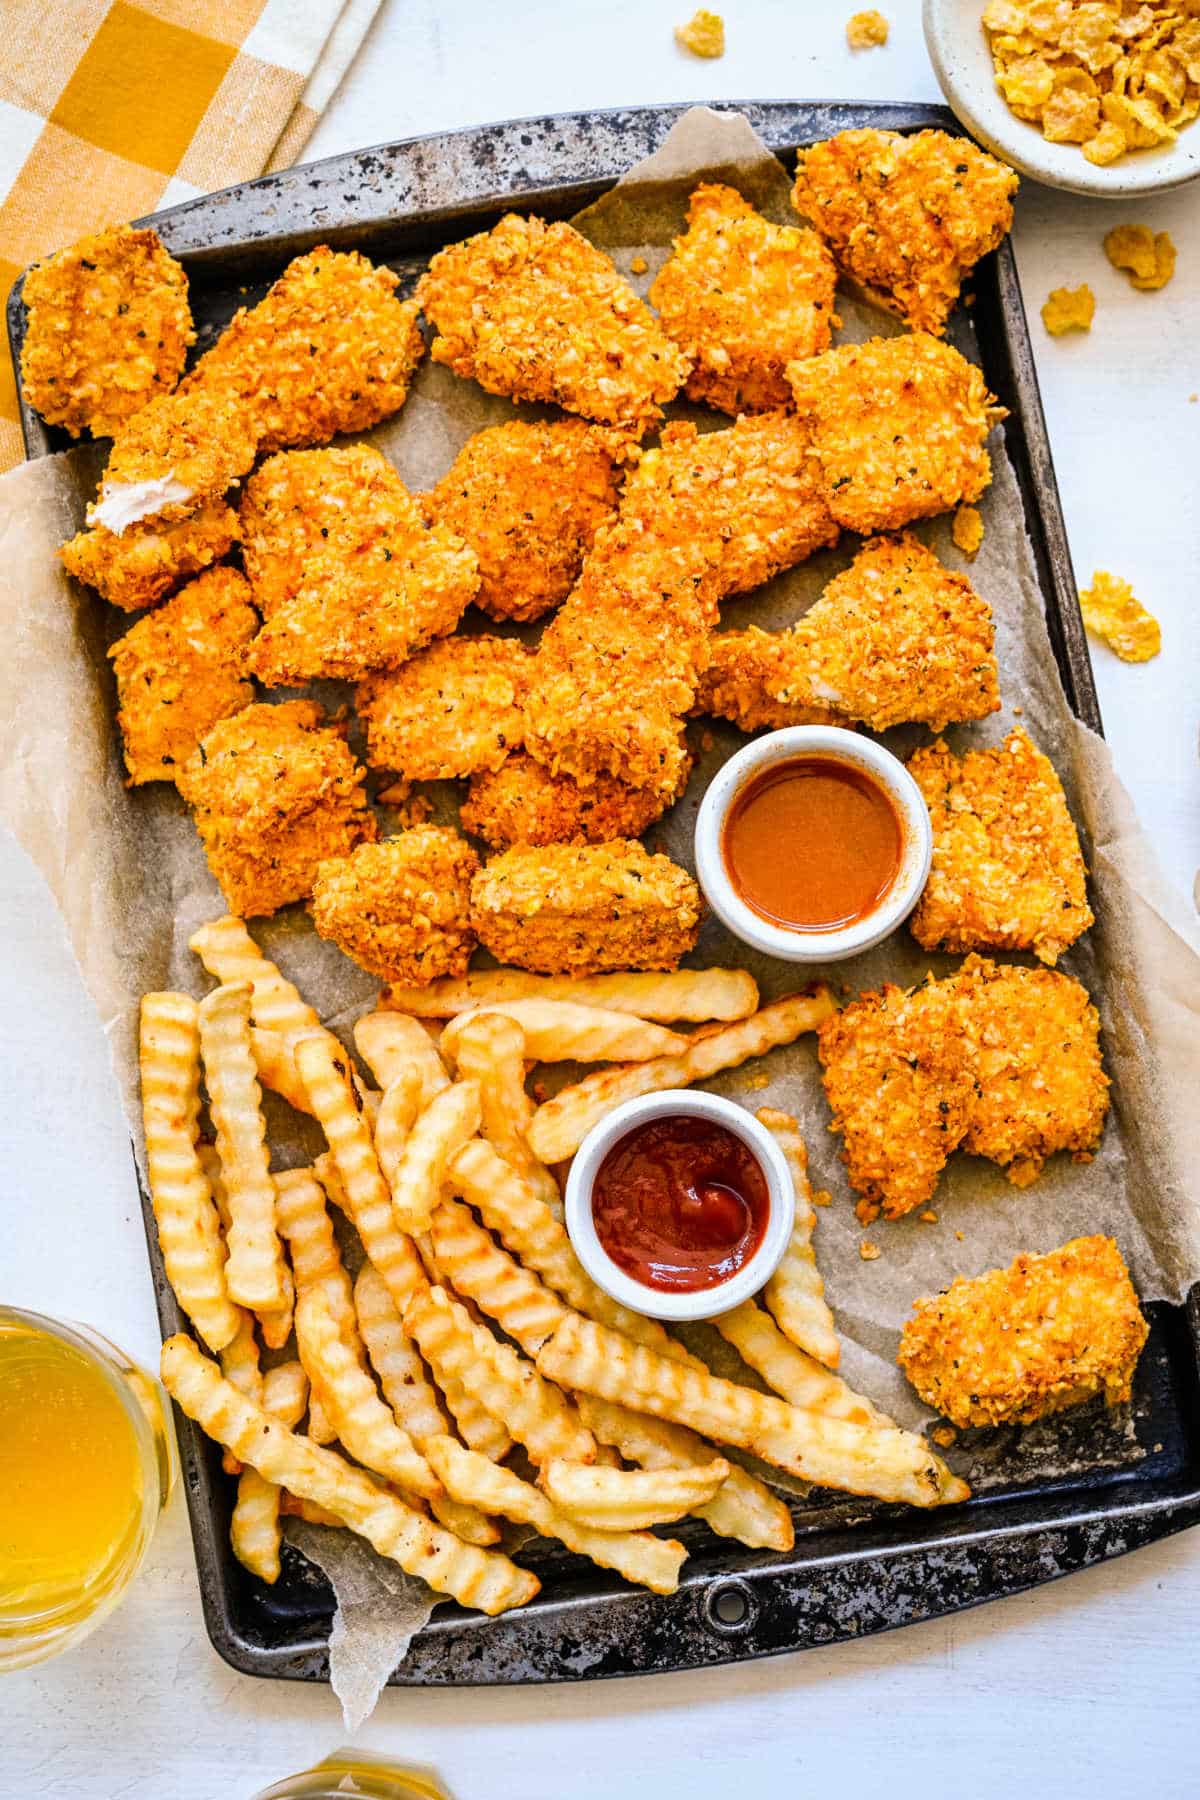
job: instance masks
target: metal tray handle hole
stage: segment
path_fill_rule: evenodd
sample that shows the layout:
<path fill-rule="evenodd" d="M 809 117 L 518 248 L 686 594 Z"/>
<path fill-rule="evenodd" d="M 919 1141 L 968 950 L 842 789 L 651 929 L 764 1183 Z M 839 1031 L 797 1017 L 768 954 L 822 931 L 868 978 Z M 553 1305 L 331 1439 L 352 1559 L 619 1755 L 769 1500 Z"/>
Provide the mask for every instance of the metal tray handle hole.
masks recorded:
<path fill-rule="evenodd" d="M 705 1623 L 722 1637 L 738 1636 L 750 1631 L 757 1612 L 757 1604 L 748 1584 L 740 1580 L 722 1580 L 714 1583 L 706 1590 L 702 1607 Z"/>

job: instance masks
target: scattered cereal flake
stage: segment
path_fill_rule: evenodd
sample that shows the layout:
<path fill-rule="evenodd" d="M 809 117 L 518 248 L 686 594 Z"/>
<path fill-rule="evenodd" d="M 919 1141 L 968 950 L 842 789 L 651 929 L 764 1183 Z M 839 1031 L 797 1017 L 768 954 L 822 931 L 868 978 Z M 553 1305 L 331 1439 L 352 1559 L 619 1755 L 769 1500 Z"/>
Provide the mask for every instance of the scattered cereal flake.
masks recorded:
<path fill-rule="evenodd" d="M 1121 659 L 1130 662 L 1144 662 L 1157 655 L 1161 647 L 1161 629 L 1158 622 L 1135 597 L 1129 583 L 1103 570 L 1094 571 L 1092 586 L 1080 594 L 1082 612 L 1088 630 L 1103 638 Z"/>
<path fill-rule="evenodd" d="M 1124 155 L 1126 147 L 1124 135 L 1119 127 L 1107 121 L 1083 146 L 1083 157 L 1095 166 L 1104 166 L 1114 162 Z"/>
<path fill-rule="evenodd" d="M 956 510 L 951 531 L 952 541 L 968 558 L 973 560 L 983 542 L 984 528 L 982 516 L 976 507 L 963 505 Z"/>
<path fill-rule="evenodd" d="M 1094 318 L 1095 300 L 1092 289 L 1085 283 L 1074 289 L 1064 287 L 1051 290 L 1041 309 L 1044 326 L 1051 335 L 1062 335 L 1072 330 L 1089 331 Z"/>
<path fill-rule="evenodd" d="M 955 1234 L 956 1240 L 960 1242 L 964 1240 L 964 1234 L 962 1230 L 956 1230 Z"/>
<path fill-rule="evenodd" d="M 929 1435 L 932 1441 L 942 1448 L 948 1448 L 954 1444 L 957 1435 L 954 1427 L 944 1425 L 934 1429 Z"/>
<path fill-rule="evenodd" d="M 645 258 L 641 256 L 637 256 L 632 259 L 630 267 L 633 274 L 638 275 L 646 273 L 648 269 L 648 264 Z"/>
<path fill-rule="evenodd" d="M 933 1209 L 927 1209 L 919 1215 L 920 1221 L 932 1224 L 938 1222 L 939 1215 Z"/>
<path fill-rule="evenodd" d="M 829 1207 L 832 1203 L 832 1197 L 828 1190 L 814 1190 L 811 1195 L 812 1204 L 816 1207 Z"/>
<path fill-rule="evenodd" d="M 1113 267 L 1128 272 L 1132 287 L 1142 291 L 1153 291 L 1165 286 L 1175 272 L 1176 248 L 1168 232 L 1152 233 L 1148 227 L 1139 225 L 1123 225 L 1112 228 L 1104 238 L 1105 253 Z"/>
<path fill-rule="evenodd" d="M 860 1258 L 865 1261 L 875 1260 L 880 1256 L 881 1252 L 878 1245 L 865 1239 L 860 1242 L 859 1250 Z"/>
<path fill-rule="evenodd" d="M 722 16 L 706 9 L 699 9 L 688 22 L 675 28 L 675 39 L 681 47 L 702 58 L 718 58 L 724 55 L 725 47 L 725 24 Z"/>
<path fill-rule="evenodd" d="M 846 36 L 849 47 L 855 51 L 887 45 L 889 33 L 889 20 L 877 10 L 867 10 L 853 15 L 846 24 Z"/>

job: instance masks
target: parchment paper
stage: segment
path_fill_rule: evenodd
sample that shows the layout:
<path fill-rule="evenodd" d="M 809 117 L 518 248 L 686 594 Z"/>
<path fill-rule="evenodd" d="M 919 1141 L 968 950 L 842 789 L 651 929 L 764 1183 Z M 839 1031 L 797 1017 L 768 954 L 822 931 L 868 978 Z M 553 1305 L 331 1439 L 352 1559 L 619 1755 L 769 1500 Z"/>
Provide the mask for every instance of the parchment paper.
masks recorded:
<path fill-rule="evenodd" d="M 1014 1189 L 994 1165 L 956 1154 L 937 1189 L 935 1225 L 914 1216 L 862 1232 L 832 1137 L 811 1039 L 710 1084 L 748 1106 L 777 1105 L 799 1116 L 807 1138 L 813 1184 L 833 1197 L 818 1216 L 817 1252 L 844 1341 L 846 1375 L 906 1423 L 926 1418 L 894 1368 L 897 1333 L 914 1297 L 1082 1232 L 1107 1231 L 1119 1240 L 1143 1298 L 1179 1300 L 1200 1274 L 1200 1154 L 1193 1125 L 1200 1068 L 1200 941 L 1184 904 L 1162 881 L 1102 742 L 1073 720 L 1058 680 L 1015 479 L 998 430 L 990 442 L 996 477 L 981 504 L 987 534 L 972 565 L 951 544 L 948 518 L 919 530 L 947 565 L 964 569 L 994 609 L 1004 711 L 948 734 L 955 747 L 995 742 L 1019 719 L 1059 768 L 1093 873 L 1094 930 L 1059 965 L 1085 983 L 1101 1007 L 1115 1102 L 1099 1155 L 1085 1166 L 1057 1157 L 1029 1190 Z M 168 786 L 124 790 L 105 644 L 128 623 L 68 580 L 54 554 L 94 492 L 98 453 L 82 449 L 26 466 L 0 479 L 0 594 L 8 622 L 0 671 L 0 819 L 16 834 L 49 883 L 105 1029 L 138 1154 L 136 1010 L 143 991 L 171 985 L 203 993 L 206 980 L 185 947 L 194 926 L 224 910 L 182 803 Z M 682 225 L 688 191 L 700 174 L 731 180 L 772 218 L 790 221 L 786 176 L 741 117 L 694 109 L 659 149 L 577 222 L 645 292 Z M 332 1533 L 298 1534 L 331 1576 L 341 1605 L 333 1676 L 350 1724 L 365 1716 L 420 1607 L 377 1598 L 364 1605 L 362 1553 Z M 513 416 L 512 406 L 426 362 L 401 415 L 370 434 L 414 490 L 432 485 L 473 430 Z M 336 1030 L 373 1004 L 375 983 L 317 937 L 299 908 L 255 924 L 255 934 Z M 853 538 L 751 596 L 727 604 L 723 623 L 780 626 L 799 616 L 858 547 Z M 711 772 L 744 741 L 731 726 L 693 727 L 701 755 L 687 794 L 649 838 L 691 869 L 694 815 Z M 958 959 L 926 957 L 903 931 L 870 953 L 824 972 L 849 991 L 949 971 Z M 709 918 L 692 961 L 749 965 L 767 999 L 796 985 L 796 971 L 748 953 Z M 275 1151 L 280 1166 L 304 1161 L 320 1145 L 284 1106 L 272 1103 Z M 889 316 L 839 296 L 843 341 L 898 329 Z M 458 789 L 446 783 L 427 790 L 440 818 L 454 819 Z M 959 310 L 953 337 L 965 354 L 976 355 L 969 311 Z M 928 735 L 915 727 L 886 734 L 902 754 Z M 858 1254 L 864 1234 L 882 1251 L 872 1262 Z M 347 690 L 325 683 L 322 696 L 343 700 Z M 630 273 L 639 254 L 649 270 Z"/>

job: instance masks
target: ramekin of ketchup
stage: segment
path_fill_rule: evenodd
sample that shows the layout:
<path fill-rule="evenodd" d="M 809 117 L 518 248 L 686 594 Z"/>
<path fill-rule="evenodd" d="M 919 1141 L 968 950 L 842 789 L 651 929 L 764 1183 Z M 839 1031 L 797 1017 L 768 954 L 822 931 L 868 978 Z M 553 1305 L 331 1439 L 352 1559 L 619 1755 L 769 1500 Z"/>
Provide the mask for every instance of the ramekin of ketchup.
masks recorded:
<path fill-rule="evenodd" d="M 912 911 L 928 876 L 933 837 L 925 801 L 905 766 L 882 745 L 843 728 L 805 726 L 770 733 L 748 745 L 724 765 L 709 784 L 697 818 L 695 844 L 698 879 L 713 910 L 736 936 L 764 953 L 793 962 L 829 962 L 856 954 L 887 937 Z"/>
<path fill-rule="evenodd" d="M 794 1222 L 795 1196 L 787 1163 L 773 1137 L 749 1112 L 727 1100 L 695 1090 L 673 1090 L 633 1100 L 615 1109 L 586 1136 L 572 1163 L 565 1196 L 566 1224 L 578 1256 L 593 1279 L 620 1303 L 649 1316 L 677 1321 L 713 1317 L 743 1302 L 765 1284 L 783 1256 Z"/>

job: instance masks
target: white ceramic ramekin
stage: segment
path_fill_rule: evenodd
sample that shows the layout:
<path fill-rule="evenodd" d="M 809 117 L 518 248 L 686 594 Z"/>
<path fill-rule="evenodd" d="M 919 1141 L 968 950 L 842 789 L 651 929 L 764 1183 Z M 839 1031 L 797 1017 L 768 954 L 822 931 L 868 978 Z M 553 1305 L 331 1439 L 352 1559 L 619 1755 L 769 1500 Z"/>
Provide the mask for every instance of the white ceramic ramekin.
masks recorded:
<path fill-rule="evenodd" d="M 736 937 L 768 956 L 796 963 L 825 963 L 845 959 L 875 945 L 893 932 L 913 910 L 928 877 L 932 853 L 932 832 L 928 811 L 918 786 L 898 758 L 871 739 L 841 727 L 801 726 L 772 732 L 752 742 L 722 766 L 708 786 L 694 826 L 697 875 L 711 908 Z M 770 922 L 737 895 L 726 869 L 720 843 L 731 804 L 749 782 L 776 764 L 806 756 L 834 757 L 875 779 L 890 796 L 902 821 L 903 843 L 901 865 L 894 882 L 877 907 L 863 919 L 831 931 L 794 931 Z"/>
<path fill-rule="evenodd" d="M 748 1111 L 730 1101 L 701 1091 L 680 1089 L 644 1096 L 616 1107 L 586 1135 L 572 1162 L 565 1193 L 565 1222 L 577 1255 L 590 1277 L 618 1303 L 644 1315 L 669 1321 L 696 1320 L 720 1316 L 756 1293 L 773 1274 L 786 1249 L 794 1223 L 795 1195 L 789 1167 L 774 1137 Z M 689 1292 L 662 1292 L 644 1284 L 623 1271 L 603 1249 L 595 1228 L 591 1204 L 593 1180 L 601 1164 L 614 1144 L 637 1126 L 664 1117 L 704 1118 L 728 1129 L 749 1148 L 764 1172 L 770 1207 L 763 1240 L 751 1259 L 735 1274 L 716 1287 Z"/>

